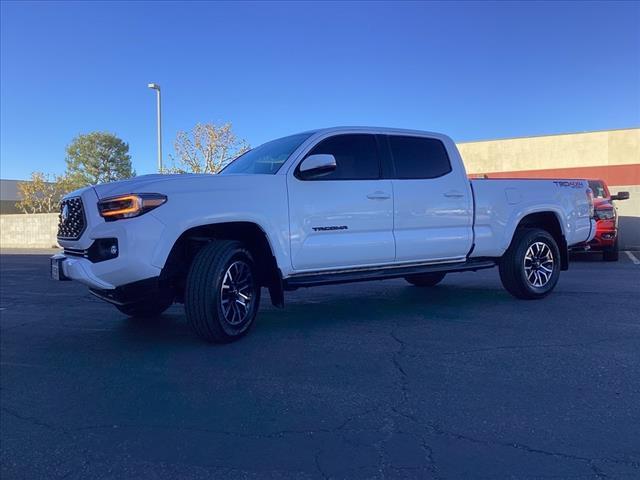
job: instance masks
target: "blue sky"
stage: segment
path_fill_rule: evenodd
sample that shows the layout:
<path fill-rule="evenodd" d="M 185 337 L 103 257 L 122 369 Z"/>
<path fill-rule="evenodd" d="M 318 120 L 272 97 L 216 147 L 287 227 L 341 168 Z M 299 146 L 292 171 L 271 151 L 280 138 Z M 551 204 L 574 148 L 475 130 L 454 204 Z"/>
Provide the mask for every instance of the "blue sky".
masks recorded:
<path fill-rule="evenodd" d="M 460 141 L 640 126 L 640 3 L 413 3 L 389 2 L 319 3 L 87 2 L 55 3 L 1 2 L 0 177 L 27 178 L 31 171 L 63 172 L 65 146 L 79 133 L 97 130 L 113 132 L 128 142 L 137 174 L 152 173 L 155 168 L 155 98 L 147 83 L 156 81 L 163 87 L 164 153 L 171 153 L 177 130 L 187 130 L 197 122 L 233 121 L 235 131 L 253 145 L 293 132 L 333 125 L 379 125 L 441 131 Z"/>

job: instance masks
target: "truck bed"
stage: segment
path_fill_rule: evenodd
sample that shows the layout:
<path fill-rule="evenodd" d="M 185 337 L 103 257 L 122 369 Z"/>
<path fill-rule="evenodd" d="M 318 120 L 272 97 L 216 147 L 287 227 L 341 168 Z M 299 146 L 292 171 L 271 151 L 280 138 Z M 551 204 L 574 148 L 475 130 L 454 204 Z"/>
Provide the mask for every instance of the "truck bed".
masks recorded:
<path fill-rule="evenodd" d="M 558 219 L 567 219 L 561 226 L 568 245 L 578 244 L 587 240 L 591 234 L 590 204 L 586 191 L 588 184 L 586 180 L 578 179 L 471 179 L 470 183 L 474 194 L 475 221 L 474 226 L 475 235 L 473 257 L 484 257 L 499 256 L 508 247 L 513 235 L 513 229 L 518 225 L 518 218 L 542 210 L 556 213 Z"/>

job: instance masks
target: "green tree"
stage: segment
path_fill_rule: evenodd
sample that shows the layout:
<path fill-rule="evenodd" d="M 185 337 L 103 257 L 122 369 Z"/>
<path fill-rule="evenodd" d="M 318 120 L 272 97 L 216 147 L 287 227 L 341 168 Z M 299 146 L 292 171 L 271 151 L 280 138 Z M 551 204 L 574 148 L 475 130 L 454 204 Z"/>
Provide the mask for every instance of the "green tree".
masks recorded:
<path fill-rule="evenodd" d="M 68 178 L 64 176 L 54 176 L 40 172 L 33 172 L 29 181 L 22 182 L 18 183 L 18 189 L 21 199 L 15 206 L 24 213 L 46 213 L 57 212 L 59 208 L 59 203 L 61 199 L 65 194 L 74 189 Z"/>
<path fill-rule="evenodd" d="M 108 182 L 130 178 L 136 175 L 132 168 L 129 145 L 113 134 L 104 132 L 94 132 L 86 134 L 82 134 L 76 137 L 66 149 L 67 181 L 77 187 Z"/>
<path fill-rule="evenodd" d="M 228 163 L 249 148 L 245 140 L 239 139 L 233 131 L 230 122 L 218 126 L 212 123 L 202 124 L 198 123 L 189 132 L 179 131 L 174 144 L 176 157 L 170 156 L 174 166 L 168 170 L 175 173 L 217 173 Z"/>

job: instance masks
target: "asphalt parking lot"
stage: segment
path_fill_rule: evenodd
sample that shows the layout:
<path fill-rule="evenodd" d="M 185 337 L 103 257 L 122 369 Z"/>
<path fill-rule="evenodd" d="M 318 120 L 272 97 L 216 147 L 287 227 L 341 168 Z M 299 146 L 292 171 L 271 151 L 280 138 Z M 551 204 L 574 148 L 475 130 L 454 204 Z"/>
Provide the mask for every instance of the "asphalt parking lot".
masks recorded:
<path fill-rule="evenodd" d="M 640 267 L 624 254 L 614 265 L 582 254 L 563 275 L 553 295 L 541 301 L 517 301 L 502 290 L 496 270 L 450 275 L 434 289 L 418 289 L 398 280 L 300 290 L 289 294 L 285 311 L 264 302 L 253 332 L 240 342 L 222 346 L 206 345 L 191 334 L 180 305 L 153 321 L 131 321 L 74 282 L 49 282 L 46 255 L 1 255 L 1 353 L 0 478 L 161 478 L 640 478 Z"/>

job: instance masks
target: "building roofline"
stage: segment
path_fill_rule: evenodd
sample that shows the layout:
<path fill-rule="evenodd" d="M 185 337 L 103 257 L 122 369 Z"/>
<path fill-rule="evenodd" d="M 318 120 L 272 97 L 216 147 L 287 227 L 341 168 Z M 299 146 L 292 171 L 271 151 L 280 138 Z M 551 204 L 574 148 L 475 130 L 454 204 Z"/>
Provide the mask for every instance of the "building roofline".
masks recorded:
<path fill-rule="evenodd" d="M 629 130 L 640 130 L 640 126 L 635 126 L 631 127 L 611 129 L 592 130 L 558 133 L 513 137 L 501 137 L 488 139 L 461 141 L 456 141 L 457 145 L 463 144 L 487 142 L 496 141 L 515 140 L 546 137 L 563 136 L 586 134 L 593 133 L 611 132 Z"/>

